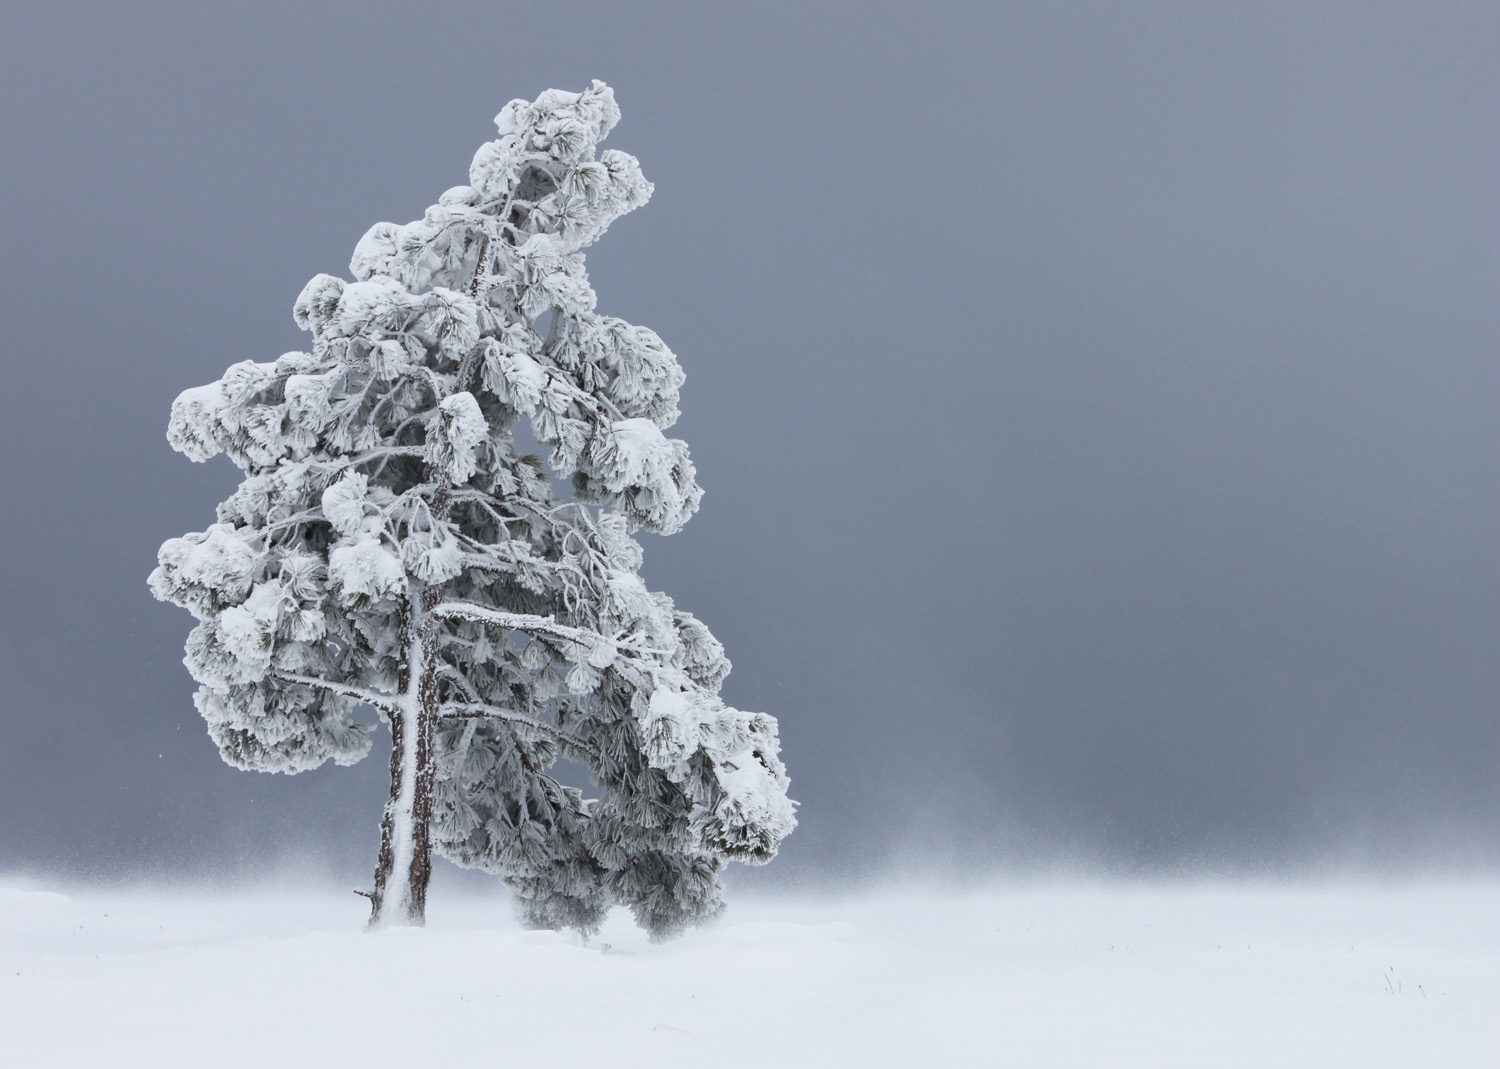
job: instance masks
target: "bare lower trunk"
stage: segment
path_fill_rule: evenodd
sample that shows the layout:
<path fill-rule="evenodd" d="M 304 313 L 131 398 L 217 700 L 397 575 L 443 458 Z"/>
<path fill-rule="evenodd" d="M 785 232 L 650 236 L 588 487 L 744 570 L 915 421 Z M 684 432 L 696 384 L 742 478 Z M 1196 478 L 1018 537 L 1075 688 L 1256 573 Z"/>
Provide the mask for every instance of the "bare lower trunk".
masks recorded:
<path fill-rule="evenodd" d="M 431 755 L 432 733 L 431 719 L 418 713 L 415 717 L 404 716 L 392 718 L 393 745 L 390 794 L 384 811 L 369 927 L 376 928 L 391 924 L 422 926 L 425 922 L 425 900 L 431 865 L 430 829 L 433 777 Z"/>
<path fill-rule="evenodd" d="M 428 648 L 424 593 L 415 592 L 403 629 L 408 662 L 403 666 L 400 710 L 390 717 L 392 743 L 390 791 L 383 816 L 369 927 L 373 929 L 392 924 L 418 926 L 425 924 L 425 901 L 431 866 L 430 828 L 434 788 L 433 731 L 437 704 Z"/>

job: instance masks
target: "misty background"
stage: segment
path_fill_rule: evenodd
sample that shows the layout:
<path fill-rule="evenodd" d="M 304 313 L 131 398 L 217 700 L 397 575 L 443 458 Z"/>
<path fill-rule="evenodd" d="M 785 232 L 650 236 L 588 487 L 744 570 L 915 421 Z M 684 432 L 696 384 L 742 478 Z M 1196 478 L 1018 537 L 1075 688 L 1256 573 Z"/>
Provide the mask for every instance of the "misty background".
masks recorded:
<path fill-rule="evenodd" d="M 206 737 L 179 657 L 192 618 L 151 598 L 145 583 L 161 540 L 204 527 L 237 480 L 227 459 L 197 467 L 169 450 L 164 434 L 171 399 L 235 363 L 305 347 L 290 305 L 312 274 L 344 273 L 355 242 L 373 222 L 413 220 L 466 170 L 506 100 L 606 79 L 625 115 L 607 144 L 636 154 L 657 192 L 588 253 L 600 309 L 660 332 L 688 371 L 680 424 L 708 494 L 680 536 L 646 539 L 648 581 L 711 625 L 735 662 L 725 699 L 778 717 L 802 825 L 761 879 L 858 878 L 893 867 L 1007 869 L 1062 863 L 1124 872 L 1394 870 L 1500 861 L 1500 522 L 1496 475 L 1500 404 L 1500 9 L 1491 3 L 604 4 L 8 4 L 0 12 L 0 457 L 0 871 L 121 878 L 263 872 L 287 864 L 358 880 L 373 866 L 386 760 L 283 778 L 229 769 Z"/>

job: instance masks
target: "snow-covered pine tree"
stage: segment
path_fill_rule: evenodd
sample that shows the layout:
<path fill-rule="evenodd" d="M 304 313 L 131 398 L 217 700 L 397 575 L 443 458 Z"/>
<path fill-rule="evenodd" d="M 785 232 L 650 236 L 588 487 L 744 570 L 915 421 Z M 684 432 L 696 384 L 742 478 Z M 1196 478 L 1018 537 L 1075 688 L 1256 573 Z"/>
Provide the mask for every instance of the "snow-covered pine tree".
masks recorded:
<path fill-rule="evenodd" d="M 595 150 L 620 117 L 610 89 L 596 80 L 590 89 L 510 102 L 497 117 L 499 138 L 479 148 L 466 185 L 448 190 L 417 222 L 373 226 L 352 254 L 353 282 L 319 274 L 295 301 L 294 319 L 313 336 L 310 351 L 231 366 L 217 382 L 182 393 L 173 404 L 168 441 L 196 462 L 224 451 L 246 476 L 206 531 L 166 541 L 150 581 L 154 593 L 197 616 L 184 661 L 200 686 L 195 701 L 226 761 L 243 769 L 290 773 L 366 757 L 374 727 L 354 717 L 369 705 L 392 732 L 391 779 L 373 888 L 371 924 L 423 922 L 431 852 L 502 876 L 531 925 L 592 930 L 612 903 L 626 904 L 652 936 L 665 937 L 720 910 L 720 874 L 727 861 L 767 862 L 795 823 L 773 717 L 731 709 L 717 695 L 730 663 L 706 626 L 642 583 L 636 529 L 672 534 L 695 512 L 701 495 L 685 444 L 661 433 L 675 422 L 682 370 L 654 332 L 597 313 L 582 253 L 617 217 L 645 203 L 653 189 L 629 154 Z M 513 431 L 522 419 L 575 493 L 558 498 L 539 458 L 519 453 Z M 594 799 L 549 773 L 559 755 L 588 767 Z"/>

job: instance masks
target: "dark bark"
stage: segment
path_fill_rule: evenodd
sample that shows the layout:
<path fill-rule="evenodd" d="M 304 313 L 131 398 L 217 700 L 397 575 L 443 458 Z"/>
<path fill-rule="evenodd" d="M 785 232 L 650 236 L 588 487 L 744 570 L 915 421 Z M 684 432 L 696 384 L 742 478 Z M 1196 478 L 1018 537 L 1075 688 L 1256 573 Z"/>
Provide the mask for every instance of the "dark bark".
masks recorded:
<path fill-rule="evenodd" d="M 375 928 L 388 919 L 385 915 L 385 903 L 388 881 L 394 862 L 394 840 L 400 807 L 399 798 L 404 777 L 403 758 L 405 720 L 400 713 L 392 713 L 389 722 L 392 738 L 392 749 L 390 761 L 390 786 L 381 824 L 381 838 L 371 900 L 370 928 Z"/>
<path fill-rule="evenodd" d="M 401 626 L 402 649 L 411 650 L 412 629 L 417 627 L 422 649 L 422 675 L 416 689 L 417 707 L 394 710 L 389 717 L 392 740 L 389 793 L 381 825 L 381 839 L 371 900 L 370 928 L 392 923 L 414 926 L 424 926 L 426 894 L 431 872 L 431 823 L 435 778 L 433 735 L 439 707 L 437 680 L 438 655 L 433 622 L 426 612 L 436 597 L 425 589 L 417 594 L 418 608 L 407 607 Z M 405 890 L 404 901 L 387 901 L 393 882 L 397 841 L 402 830 L 399 824 L 410 819 L 411 854 L 405 880 L 395 879 L 394 886 Z M 409 817 L 401 802 L 406 774 L 406 748 L 415 743 L 415 782 Z M 410 694 L 411 664 L 403 662 L 398 679 L 398 694 Z"/>
<path fill-rule="evenodd" d="M 417 716 L 417 777 L 412 810 L 413 832 L 413 845 L 410 874 L 411 896 L 408 923 L 418 926 L 424 925 L 426 896 L 431 873 L 431 820 L 434 796 L 435 768 L 433 749 L 434 727 L 438 705 L 435 672 L 430 664 L 420 687 L 420 706 Z"/>

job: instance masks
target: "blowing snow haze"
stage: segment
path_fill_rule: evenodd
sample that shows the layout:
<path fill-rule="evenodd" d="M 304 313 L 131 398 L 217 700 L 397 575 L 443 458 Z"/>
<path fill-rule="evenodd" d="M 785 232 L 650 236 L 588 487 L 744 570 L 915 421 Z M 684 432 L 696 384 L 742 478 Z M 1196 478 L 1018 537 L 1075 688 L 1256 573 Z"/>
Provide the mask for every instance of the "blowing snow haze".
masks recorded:
<path fill-rule="evenodd" d="M 163 439 L 172 397 L 240 362 L 305 347 L 289 309 L 313 274 L 346 274 L 350 248 L 375 220 L 407 221 L 460 181 L 506 100 L 606 80 L 626 114 L 609 143 L 638 157 L 656 193 L 588 256 L 600 310 L 655 328 L 687 371 L 680 424 L 707 494 L 695 521 L 672 539 L 645 538 L 645 577 L 710 625 L 735 661 L 724 699 L 777 716 L 801 826 L 767 875 L 861 874 L 889 861 L 998 867 L 1073 857 L 1124 869 L 1493 863 L 1499 856 L 1496 445 L 1500 204 L 1500 13 L 1492 4 L 778 5 L 223 5 L 9 5 L 0 16 L 0 233 L 5 372 L 0 437 L 9 458 L 0 521 L 4 710 L 0 723 L 0 869 L 112 875 L 252 869 L 297 858 L 351 878 L 363 874 L 377 838 L 386 761 L 286 777 L 229 769 L 206 737 L 180 657 L 188 620 L 145 588 L 162 539 L 197 529 L 238 480 L 230 464 L 184 465 Z"/>

